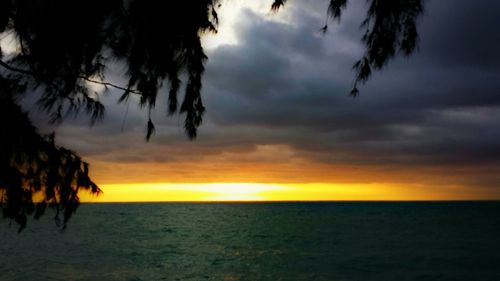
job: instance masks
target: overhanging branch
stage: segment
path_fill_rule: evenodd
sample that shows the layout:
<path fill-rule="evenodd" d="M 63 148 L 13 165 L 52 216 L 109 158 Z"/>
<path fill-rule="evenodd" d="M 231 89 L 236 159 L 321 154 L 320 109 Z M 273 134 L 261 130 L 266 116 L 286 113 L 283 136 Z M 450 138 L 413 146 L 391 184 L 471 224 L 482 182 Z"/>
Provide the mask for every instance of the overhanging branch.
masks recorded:
<path fill-rule="evenodd" d="M 130 89 L 125 88 L 114 84 L 113 83 L 95 80 L 88 77 L 86 76 L 80 75 L 76 77 L 91 83 L 102 85 L 106 87 L 110 87 L 136 94 L 140 94 L 140 92 L 136 90 Z M 1 60 L 0 61 L 0 65 L 6 69 L 10 71 L 16 72 L 36 77 L 40 77 L 42 75 L 40 75 L 35 72 L 19 68 L 12 66 L 5 62 Z M 59 75 L 55 77 L 66 77 L 63 75 Z"/>

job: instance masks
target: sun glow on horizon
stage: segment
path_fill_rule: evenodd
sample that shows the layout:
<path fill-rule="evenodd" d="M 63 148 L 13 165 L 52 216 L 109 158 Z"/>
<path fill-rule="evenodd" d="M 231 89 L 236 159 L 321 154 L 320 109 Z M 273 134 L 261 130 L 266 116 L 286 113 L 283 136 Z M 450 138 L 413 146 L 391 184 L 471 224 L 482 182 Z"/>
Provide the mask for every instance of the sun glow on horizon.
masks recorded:
<path fill-rule="evenodd" d="M 104 191 L 103 195 L 99 197 L 84 195 L 84 201 L 120 202 L 131 201 L 261 201 L 268 200 L 269 193 L 283 191 L 289 188 L 282 185 L 276 184 L 246 183 L 188 183 L 184 184 L 172 183 L 147 183 L 143 184 L 118 184 L 102 185 Z"/>
<path fill-rule="evenodd" d="M 363 184 L 353 183 L 302 183 L 292 184 L 270 183 L 187 183 L 183 184 L 177 183 L 137 183 L 135 184 L 117 184 L 101 185 L 104 193 L 97 197 L 82 192 L 80 196 L 83 202 L 191 202 L 242 201 L 327 201 L 332 200 L 336 201 L 395 200 L 460 200 L 466 198 L 460 191 L 453 197 L 446 193 L 441 193 L 435 188 L 418 185 L 401 185 L 382 183 L 367 183 Z"/>

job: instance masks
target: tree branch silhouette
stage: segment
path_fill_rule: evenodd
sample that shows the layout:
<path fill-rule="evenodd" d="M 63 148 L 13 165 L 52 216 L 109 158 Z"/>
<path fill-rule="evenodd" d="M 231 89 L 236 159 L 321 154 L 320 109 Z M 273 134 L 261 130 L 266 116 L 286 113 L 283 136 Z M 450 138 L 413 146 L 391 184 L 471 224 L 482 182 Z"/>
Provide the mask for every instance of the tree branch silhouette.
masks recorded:
<path fill-rule="evenodd" d="M 82 79 L 88 82 L 114 88 L 135 94 L 142 94 L 138 91 L 133 89 L 128 89 L 109 82 L 106 82 L 95 80 L 85 76 L 77 76 L 77 78 Z M 43 77 L 43 75 L 41 75 L 32 71 L 27 70 L 14 67 L 1 60 L 0 61 L 0 65 L 6 69 L 15 72 L 33 76 L 38 77 Z M 65 78 L 62 75 L 58 77 Z"/>
<path fill-rule="evenodd" d="M 369 7 L 365 18 L 362 22 L 360 28 L 364 29 L 364 34 L 361 39 L 361 41 L 365 47 L 365 53 L 362 58 L 355 62 L 352 67 L 355 72 L 354 80 L 350 95 L 356 97 L 359 93 L 358 85 L 366 83 L 369 79 L 374 70 L 380 70 L 387 65 L 388 62 L 395 57 L 397 53 L 401 53 L 406 56 L 410 55 L 418 48 L 419 36 L 417 30 L 417 22 L 419 17 L 423 14 L 424 8 L 424 0 L 401 0 L 389 1 L 367 0 Z M 321 29 L 322 32 L 326 32 L 328 28 L 328 18 L 335 20 L 340 21 L 343 11 L 347 8 L 348 0 L 330 0 L 327 12 L 327 22 Z M 274 0 L 271 10 L 276 11 L 285 5 L 288 0 Z"/>
<path fill-rule="evenodd" d="M 78 113 L 82 109 L 90 116 L 91 123 L 103 118 L 105 108 L 90 92 L 87 82 L 124 91 L 118 102 L 126 100 L 130 94 L 138 94 L 140 106 L 148 110 L 149 117 L 146 126 L 146 140 L 153 136 L 155 127 L 150 117 L 162 88 L 167 82 L 168 114 L 185 114 L 184 129 L 189 139 L 194 139 L 202 122 L 205 109 L 202 99 L 202 80 L 207 59 L 201 43 L 201 35 L 217 31 L 219 0 L 173 1 L 107 0 L 5 0 L 0 3 L 0 33 L 7 32 L 18 38 L 20 49 L 8 62 L 3 60 L 0 48 L 0 64 L 10 75 L 0 72 L 0 128 L 5 131 L 0 139 L 0 182 L 1 204 L 5 216 L 25 227 L 28 214 L 42 214 L 45 207 L 34 207 L 49 205 L 64 213 L 64 226 L 78 204 L 78 191 L 84 189 L 96 194 L 100 191 L 88 176 L 88 164 L 84 163 L 76 153 L 55 145 L 54 138 L 40 135 L 20 106 L 18 99 L 39 87 L 43 87 L 38 103 L 51 117 L 51 122 L 62 122 L 65 111 Z M 423 0 L 395 0 L 389 1 L 367 0 L 368 8 L 365 20 L 361 24 L 364 34 L 361 41 L 365 48 L 362 58 L 352 66 L 355 73 L 351 95 L 359 94 L 358 85 L 366 82 L 374 71 L 381 69 L 396 55 L 411 55 L 418 47 L 417 20 L 423 12 Z M 105 80 L 104 70 L 109 61 L 119 61 L 125 66 L 127 83 L 124 87 Z M 340 20 L 349 0 L 330 0 L 327 12 L 327 22 L 322 30 L 326 31 L 330 20 Z M 270 8 L 275 11 L 286 4 L 288 0 L 275 0 Z M 38 203 L 33 202 L 33 194 L 41 191 L 45 194 Z M 177 96 L 183 82 L 185 84 L 183 100 L 179 101 Z"/>

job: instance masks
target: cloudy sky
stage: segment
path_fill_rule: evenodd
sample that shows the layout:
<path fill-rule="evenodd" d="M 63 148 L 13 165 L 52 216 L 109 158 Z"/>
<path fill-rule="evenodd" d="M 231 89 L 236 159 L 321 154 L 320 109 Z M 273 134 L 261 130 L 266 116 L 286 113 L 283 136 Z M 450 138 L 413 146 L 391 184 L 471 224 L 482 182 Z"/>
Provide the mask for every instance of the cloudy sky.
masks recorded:
<path fill-rule="evenodd" d="M 271 1 L 250 1 L 234 0 L 224 2 L 220 10 L 221 25 L 218 34 L 203 38 L 208 58 L 202 93 L 207 111 L 197 139 L 190 142 L 183 133 L 183 116 L 166 117 L 166 96 L 160 97 L 154 116 L 157 132 L 150 142 L 144 141 L 147 112 L 140 110 L 132 98 L 129 104 L 116 104 L 121 93 L 112 91 L 101 98 L 108 108 L 104 121 L 90 128 L 85 117 L 67 121 L 56 128 L 58 142 L 76 151 L 92 164 L 92 177 L 105 189 L 104 199 L 113 200 L 127 192 L 137 196 L 153 189 L 163 191 L 161 200 L 169 200 L 187 190 L 195 190 L 195 183 L 228 183 L 223 192 L 263 192 L 269 189 L 279 193 L 271 199 L 500 199 L 500 33 L 499 2 L 487 0 L 428 0 L 419 26 L 421 38 L 419 51 L 410 58 L 397 58 L 360 88 L 360 96 L 354 99 L 348 95 L 354 76 L 350 66 L 363 54 L 359 25 L 366 12 L 365 1 L 351 1 L 340 23 L 332 23 L 324 36 L 317 31 L 324 25 L 327 1 L 290 0 L 278 14 L 269 12 Z M 116 84 L 126 84 L 120 77 L 122 69 L 118 66 L 108 76 Z M 52 130 L 44 122 L 49 118 L 36 116 L 36 123 L 46 131 Z M 204 191 L 210 193 L 214 185 L 205 185 Z"/>

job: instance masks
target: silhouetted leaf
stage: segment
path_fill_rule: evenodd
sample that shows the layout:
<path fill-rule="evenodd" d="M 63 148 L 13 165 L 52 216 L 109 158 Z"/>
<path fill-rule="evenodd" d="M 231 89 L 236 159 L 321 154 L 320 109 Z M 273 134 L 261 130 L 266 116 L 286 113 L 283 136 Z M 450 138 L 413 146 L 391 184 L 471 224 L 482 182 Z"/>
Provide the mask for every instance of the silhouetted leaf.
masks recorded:
<path fill-rule="evenodd" d="M 147 127 L 146 140 L 149 141 L 152 135 L 155 131 L 155 127 L 150 117 L 147 124 Z"/>
<path fill-rule="evenodd" d="M 272 5 L 271 8 L 272 11 L 276 11 L 279 10 L 280 7 L 284 6 L 284 4 L 288 1 L 286 0 L 275 0 Z"/>

